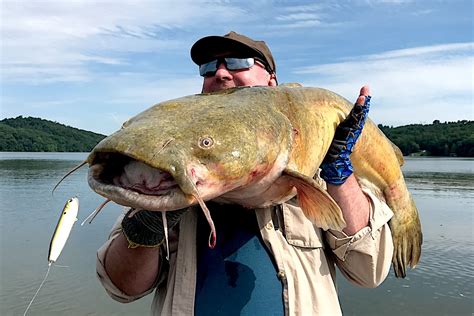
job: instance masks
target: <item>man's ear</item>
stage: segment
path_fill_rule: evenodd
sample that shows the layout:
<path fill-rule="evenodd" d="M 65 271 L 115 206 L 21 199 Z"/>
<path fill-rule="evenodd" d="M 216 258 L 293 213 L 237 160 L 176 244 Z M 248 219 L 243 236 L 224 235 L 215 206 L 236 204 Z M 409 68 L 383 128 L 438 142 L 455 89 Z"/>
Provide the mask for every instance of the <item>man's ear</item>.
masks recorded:
<path fill-rule="evenodd" d="M 276 77 L 277 76 L 273 73 L 274 74 L 270 74 L 270 78 L 268 84 L 268 86 L 276 86 L 278 85 Z"/>

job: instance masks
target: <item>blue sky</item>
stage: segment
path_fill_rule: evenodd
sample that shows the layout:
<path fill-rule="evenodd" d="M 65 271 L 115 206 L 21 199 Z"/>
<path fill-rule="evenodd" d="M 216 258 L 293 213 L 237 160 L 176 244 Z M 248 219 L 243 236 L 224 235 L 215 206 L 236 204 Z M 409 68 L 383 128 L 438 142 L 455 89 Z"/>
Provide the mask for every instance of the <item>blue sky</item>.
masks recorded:
<path fill-rule="evenodd" d="M 196 40 L 206 35 L 221 35 L 233 30 L 267 42 L 276 58 L 279 82 L 299 82 L 303 85 L 328 88 L 354 101 L 361 85 L 370 84 L 373 98 L 370 116 L 377 123 L 396 126 L 414 123 L 430 123 L 437 118 L 442 121 L 473 120 L 473 5 L 471 0 L 424 0 L 282 1 L 180 1 L 138 0 L 129 1 L 103 0 L 2 0 L 1 5 L 1 118 L 23 115 L 45 118 L 83 129 L 108 134 L 118 129 L 125 120 L 158 102 L 200 92 L 201 79 L 189 56 L 189 49 Z"/>

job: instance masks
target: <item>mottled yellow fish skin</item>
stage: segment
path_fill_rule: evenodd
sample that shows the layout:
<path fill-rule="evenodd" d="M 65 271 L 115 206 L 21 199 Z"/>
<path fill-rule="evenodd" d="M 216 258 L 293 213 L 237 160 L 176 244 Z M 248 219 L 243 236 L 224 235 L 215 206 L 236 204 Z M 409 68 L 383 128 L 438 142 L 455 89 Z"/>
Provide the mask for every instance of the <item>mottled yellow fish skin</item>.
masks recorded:
<path fill-rule="evenodd" d="M 389 223 L 392 231 L 394 247 L 393 264 L 396 277 L 406 277 L 406 266 L 415 267 L 419 261 L 421 255 L 422 235 L 421 225 L 417 208 L 411 195 L 408 191 L 400 166 L 404 163 L 401 152 L 369 118 L 351 156 L 351 161 L 354 167 L 355 176 L 360 180 L 364 179 L 371 183 L 381 190 L 388 205 L 395 214 Z M 308 143 L 302 141 L 294 147 L 290 161 L 303 173 L 308 172 L 309 166 L 320 165 L 329 147 L 337 126 L 348 114 L 352 107 L 351 103 L 336 94 L 326 90 L 314 88 L 297 88 L 291 88 L 292 92 L 288 92 L 289 107 L 287 114 L 293 126 L 306 126 L 301 133 Z M 316 136 L 318 140 L 308 140 L 307 135 Z"/>
<path fill-rule="evenodd" d="M 354 104 L 329 90 L 292 84 L 275 87 L 247 87 L 230 89 L 214 93 L 192 95 L 160 103 L 146 110 L 124 123 L 123 128 L 105 139 L 96 146 L 87 159 L 89 166 L 89 184 L 96 192 L 120 204 L 157 211 L 166 211 L 181 208 L 198 203 L 196 196 L 202 197 L 203 201 L 214 200 L 227 203 L 234 203 L 253 208 L 265 207 L 287 201 L 297 193 L 306 194 L 306 216 L 324 228 L 340 228 L 343 223 L 337 204 L 321 191 L 322 187 L 308 179 L 313 178 L 327 153 L 337 127 L 347 116 Z M 394 213 L 390 223 L 394 244 L 393 266 L 397 277 L 405 277 L 407 265 L 413 267 L 418 263 L 421 253 L 422 235 L 418 212 L 407 187 L 400 167 L 403 163 L 400 150 L 388 140 L 369 118 L 351 156 L 356 178 L 369 183 L 378 190 Z M 101 175 L 107 172 L 107 165 L 114 163 L 117 154 L 134 159 L 171 175 L 180 188 L 166 196 L 160 197 L 148 196 L 125 190 L 111 184 L 99 182 Z M 320 201 L 320 207 L 309 207 L 310 201 Z M 114 157 L 109 161 L 108 154 Z"/>

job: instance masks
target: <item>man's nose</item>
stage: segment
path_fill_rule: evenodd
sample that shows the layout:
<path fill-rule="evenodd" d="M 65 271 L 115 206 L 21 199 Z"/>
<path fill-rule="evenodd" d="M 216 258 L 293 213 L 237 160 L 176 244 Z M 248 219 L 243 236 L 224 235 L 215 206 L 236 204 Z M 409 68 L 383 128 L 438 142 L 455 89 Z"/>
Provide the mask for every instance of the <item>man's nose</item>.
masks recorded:
<path fill-rule="evenodd" d="M 219 78 L 220 79 L 232 79 L 232 75 L 226 67 L 225 63 L 223 62 L 222 62 L 218 65 L 215 76 Z"/>

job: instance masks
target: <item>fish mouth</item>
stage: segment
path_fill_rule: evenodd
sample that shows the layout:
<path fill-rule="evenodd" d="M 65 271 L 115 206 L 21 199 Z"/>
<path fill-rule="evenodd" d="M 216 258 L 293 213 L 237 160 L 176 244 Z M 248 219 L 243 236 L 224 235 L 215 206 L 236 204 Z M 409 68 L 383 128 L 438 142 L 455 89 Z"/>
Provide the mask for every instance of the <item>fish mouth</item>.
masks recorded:
<path fill-rule="evenodd" d="M 193 197 L 185 194 L 180 187 L 170 171 L 152 167 L 152 166 L 134 158 L 120 153 L 99 152 L 95 154 L 90 165 L 88 175 L 88 182 L 90 187 L 99 194 L 119 204 L 126 206 L 143 209 L 159 211 L 166 211 L 179 209 L 193 204 Z"/>

